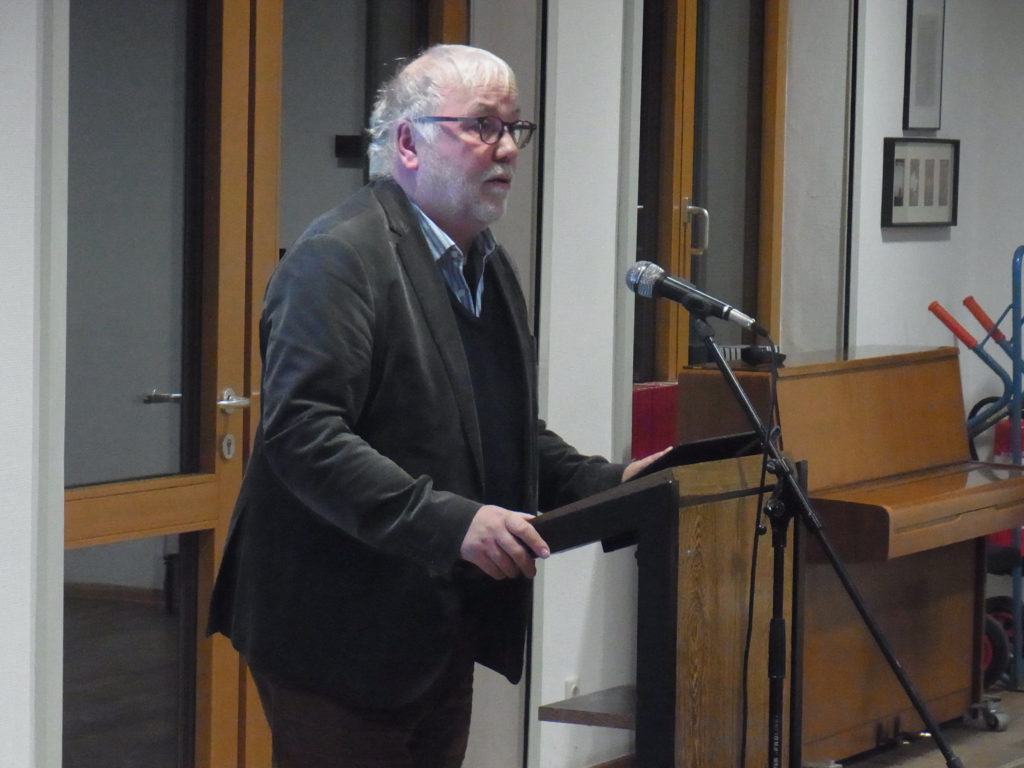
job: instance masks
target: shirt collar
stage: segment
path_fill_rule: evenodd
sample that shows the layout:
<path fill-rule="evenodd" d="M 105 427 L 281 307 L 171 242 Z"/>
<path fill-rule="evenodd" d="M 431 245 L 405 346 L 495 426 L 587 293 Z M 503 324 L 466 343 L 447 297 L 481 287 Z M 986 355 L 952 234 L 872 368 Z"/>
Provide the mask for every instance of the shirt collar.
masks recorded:
<path fill-rule="evenodd" d="M 446 253 L 453 249 L 458 260 L 463 261 L 466 255 L 462 253 L 452 238 L 446 233 L 416 204 L 410 200 L 411 205 L 416 213 L 429 249 L 435 261 L 439 260 Z M 496 249 L 497 243 L 493 235 L 489 229 L 485 229 L 474 239 L 473 244 L 481 255 L 483 262 L 487 261 Z"/>

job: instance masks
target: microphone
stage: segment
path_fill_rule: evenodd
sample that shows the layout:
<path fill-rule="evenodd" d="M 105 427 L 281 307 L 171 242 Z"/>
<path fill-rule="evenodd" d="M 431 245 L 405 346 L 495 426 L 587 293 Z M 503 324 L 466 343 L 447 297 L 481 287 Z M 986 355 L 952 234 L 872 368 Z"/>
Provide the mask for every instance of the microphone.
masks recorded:
<path fill-rule="evenodd" d="M 637 261 L 627 272 L 625 276 L 626 285 L 632 291 L 644 297 L 652 297 L 657 296 L 667 298 L 682 305 L 689 311 L 701 317 L 713 316 L 735 323 L 760 335 L 768 336 L 767 332 L 755 319 L 726 303 L 703 292 L 687 281 L 669 275 L 659 266 L 648 261 Z"/>

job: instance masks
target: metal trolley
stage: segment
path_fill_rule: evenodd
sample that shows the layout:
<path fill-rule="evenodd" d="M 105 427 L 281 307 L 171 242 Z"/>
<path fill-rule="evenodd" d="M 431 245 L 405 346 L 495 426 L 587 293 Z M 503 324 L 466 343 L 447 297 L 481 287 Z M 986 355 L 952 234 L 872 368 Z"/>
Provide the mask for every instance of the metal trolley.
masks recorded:
<path fill-rule="evenodd" d="M 1002 386 L 1002 394 L 982 399 L 972 408 L 967 420 L 967 431 L 971 446 L 972 456 L 976 458 L 974 439 L 991 428 L 1001 425 L 1008 429 L 1008 456 L 1014 464 L 1022 464 L 1021 423 L 1024 377 L 1024 327 L 1024 300 L 1022 296 L 1022 271 L 1024 267 L 1024 244 L 1015 250 L 1012 262 L 1011 302 L 995 322 L 970 295 L 962 302 L 986 332 L 980 342 L 935 300 L 929 306 L 929 310 L 998 377 Z M 1022 655 L 1022 533 L 1020 527 L 1009 531 L 1008 558 L 1000 558 L 1005 564 L 995 572 L 990 558 L 990 572 L 1010 573 L 1013 593 L 1007 606 L 1005 599 L 991 598 L 986 604 L 986 612 L 1000 624 L 1008 636 L 1010 649 L 1009 682 L 1012 689 L 1021 690 L 1024 682 L 1024 659 Z M 1009 371 L 992 357 L 985 347 L 990 341 L 1001 348 L 1010 361 Z M 1009 329 L 1009 339 L 999 328 L 1005 322 Z"/>

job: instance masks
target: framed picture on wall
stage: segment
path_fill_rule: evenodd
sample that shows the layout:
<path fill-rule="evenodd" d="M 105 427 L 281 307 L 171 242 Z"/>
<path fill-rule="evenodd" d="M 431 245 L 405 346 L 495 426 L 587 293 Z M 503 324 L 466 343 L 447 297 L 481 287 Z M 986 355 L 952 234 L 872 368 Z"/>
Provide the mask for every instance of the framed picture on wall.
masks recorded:
<path fill-rule="evenodd" d="M 954 226 L 957 222 L 959 159 L 959 140 L 903 138 L 884 138 L 881 222 L 882 227 L 919 226 Z"/>
<path fill-rule="evenodd" d="M 945 0 L 907 0 L 907 17 L 904 104 L 903 129 L 939 129 L 941 120 Z"/>

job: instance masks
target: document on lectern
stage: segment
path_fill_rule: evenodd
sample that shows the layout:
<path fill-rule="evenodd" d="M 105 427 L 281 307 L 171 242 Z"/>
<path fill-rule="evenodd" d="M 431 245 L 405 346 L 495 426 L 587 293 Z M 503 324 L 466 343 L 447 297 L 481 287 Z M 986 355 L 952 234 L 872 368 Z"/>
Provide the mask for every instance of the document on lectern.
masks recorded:
<path fill-rule="evenodd" d="M 684 443 L 676 446 L 663 456 L 644 469 L 637 477 L 642 477 L 670 468 L 761 454 L 761 441 L 755 432 L 745 432 L 725 436 L 710 438 Z"/>

